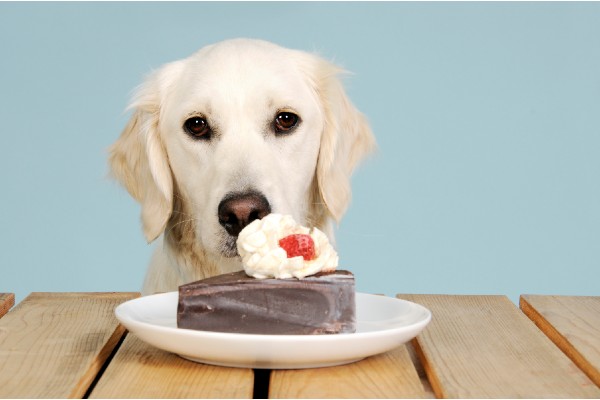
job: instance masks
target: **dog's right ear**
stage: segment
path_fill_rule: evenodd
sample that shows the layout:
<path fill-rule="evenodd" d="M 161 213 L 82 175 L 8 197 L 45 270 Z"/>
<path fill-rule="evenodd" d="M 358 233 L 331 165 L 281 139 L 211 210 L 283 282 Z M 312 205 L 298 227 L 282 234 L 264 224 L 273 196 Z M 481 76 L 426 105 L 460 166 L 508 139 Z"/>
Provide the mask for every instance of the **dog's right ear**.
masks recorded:
<path fill-rule="evenodd" d="M 144 235 L 148 242 L 152 242 L 163 232 L 172 212 L 173 202 L 173 181 L 167 154 L 162 140 L 159 128 L 159 121 L 161 113 L 161 106 L 166 92 L 181 68 L 180 62 L 174 62 L 163 67 L 148 78 L 138 89 L 128 109 L 134 110 L 131 117 L 118 140 L 109 148 L 109 164 L 112 175 L 127 189 L 131 196 L 140 203 L 142 208 L 141 217 Z"/>
<path fill-rule="evenodd" d="M 375 139 L 365 116 L 353 105 L 348 97 L 338 76 L 344 72 L 338 67 L 322 59 L 316 61 L 318 78 L 314 79 L 316 92 L 319 96 L 323 109 L 325 124 L 321 138 L 321 142 L 316 171 L 319 190 L 323 202 L 332 218 L 339 222 L 348 207 L 351 195 L 350 178 L 354 169 L 361 160 L 376 149 Z"/>

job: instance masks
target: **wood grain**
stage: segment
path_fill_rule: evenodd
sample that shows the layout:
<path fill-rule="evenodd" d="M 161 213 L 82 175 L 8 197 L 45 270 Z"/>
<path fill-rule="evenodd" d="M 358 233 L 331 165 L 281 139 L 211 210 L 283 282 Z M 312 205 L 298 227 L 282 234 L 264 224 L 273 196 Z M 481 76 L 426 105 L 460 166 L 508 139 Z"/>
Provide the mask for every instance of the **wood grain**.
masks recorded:
<path fill-rule="evenodd" d="M 70 398 L 83 396 L 124 332 L 114 316 L 114 308 L 119 304 L 138 295 L 137 293 L 32 293 L 0 320 L 0 398 Z"/>
<path fill-rule="evenodd" d="M 269 389 L 269 398 L 421 398 L 428 397 L 424 390 L 419 377 L 405 346 L 401 346 L 397 349 L 350 364 L 333 367 L 298 370 L 272 370 Z"/>
<path fill-rule="evenodd" d="M 0 293 L 0 318 L 3 316 L 14 306 L 15 300 L 14 294 L 10 293 Z"/>
<path fill-rule="evenodd" d="M 523 314 L 504 296 L 399 295 L 398 297 L 421 304 L 430 309 L 433 315 L 432 322 L 416 339 L 414 343 L 437 397 L 452 398 L 600 398 L 600 390 Z"/>
<path fill-rule="evenodd" d="M 226 368 L 196 363 L 185 360 L 174 354 L 160 350 L 143 342 L 132 334 L 128 334 L 118 351 L 91 394 L 90 398 L 252 398 L 254 379 L 253 371 L 249 369 Z"/>
<path fill-rule="evenodd" d="M 600 297 L 584 296 L 556 296 L 522 295 L 520 299 L 520 306 L 524 313 L 597 385 L 600 386 Z"/>

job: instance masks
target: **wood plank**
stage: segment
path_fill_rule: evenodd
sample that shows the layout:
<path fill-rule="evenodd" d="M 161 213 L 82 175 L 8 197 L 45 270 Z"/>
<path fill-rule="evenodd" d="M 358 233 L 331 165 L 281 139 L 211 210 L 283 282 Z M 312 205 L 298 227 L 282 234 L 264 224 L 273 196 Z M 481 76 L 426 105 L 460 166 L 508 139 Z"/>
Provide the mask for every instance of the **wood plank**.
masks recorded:
<path fill-rule="evenodd" d="M 403 345 L 394 350 L 353 363 L 341 366 L 312 369 L 294 370 L 272 370 L 269 391 L 269 398 L 423 398 L 428 397 L 424 390 L 406 347 Z"/>
<path fill-rule="evenodd" d="M 3 316 L 14 306 L 15 300 L 14 294 L 10 293 L 0 293 L 0 318 Z"/>
<path fill-rule="evenodd" d="M 433 316 L 432 321 L 414 342 L 418 353 L 437 397 L 456 398 L 596 398 L 600 397 L 600 390 L 505 296 L 402 295 L 397 296 L 421 304 L 431 309 Z"/>
<path fill-rule="evenodd" d="M 600 297 L 584 296 L 556 296 L 522 295 L 520 299 L 520 306 L 524 313 L 597 385 L 600 386 Z"/>
<path fill-rule="evenodd" d="M 196 363 L 185 360 L 176 355 L 156 348 L 145 343 L 133 335 L 129 333 L 91 394 L 90 398 L 252 398 L 254 381 L 253 371 L 249 369 L 227 368 Z"/>
<path fill-rule="evenodd" d="M 114 308 L 124 301 L 138 296 L 138 293 L 32 293 L 0 320 L 0 398 L 52 398 L 83 397 L 124 332 L 114 316 Z"/>

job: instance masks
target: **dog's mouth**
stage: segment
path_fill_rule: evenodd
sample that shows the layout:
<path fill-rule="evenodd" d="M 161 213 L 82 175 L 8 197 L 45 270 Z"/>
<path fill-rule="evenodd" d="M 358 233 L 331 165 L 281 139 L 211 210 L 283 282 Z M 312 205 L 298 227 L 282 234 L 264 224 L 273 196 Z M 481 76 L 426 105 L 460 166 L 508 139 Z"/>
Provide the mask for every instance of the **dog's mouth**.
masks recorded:
<path fill-rule="evenodd" d="M 221 248 L 221 254 L 225 257 L 231 258 L 236 257 L 240 256 L 239 255 L 236 242 L 237 240 L 237 236 L 225 235 Z"/>

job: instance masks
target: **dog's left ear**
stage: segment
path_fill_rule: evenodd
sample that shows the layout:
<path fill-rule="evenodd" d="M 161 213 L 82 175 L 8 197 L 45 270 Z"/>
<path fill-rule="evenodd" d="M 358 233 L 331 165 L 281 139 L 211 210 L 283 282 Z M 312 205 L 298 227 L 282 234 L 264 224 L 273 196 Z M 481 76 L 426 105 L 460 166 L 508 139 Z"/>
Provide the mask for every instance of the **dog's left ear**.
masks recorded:
<path fill-rule="evenodd" d="M 338 76 L 345 71 L 332 64 L 323 60 L 319 60 L 314 83 L 323 108 L 325 120 L 317 166 L 317 180 L 320 194 L 331 216 L 339 222 L 350 202 L 351 196 L 350 178 L 354 169 L 361 160 L 376 148 L 376 142 L 365 116 L 354 107 L 346 93 Z"/>
<path fill-rule="evenodd" d="M 175 77 L 180 65 L 176 62 L 163 67 L 152 75 L 139 87 L 129 108 L 133 110 L 131 118 L 118 139 L 109 150 L 109 163 L 112 174 L 142 206 L 142 212 L 141 217 L 144 234 L 148 242 L 152 242 L 162 233 L 172 212 L 173 200 L 173 181 L 166 151 L 160 135 L 160 123 L 161 105 L 164 100 L 165 93 Z"/>

